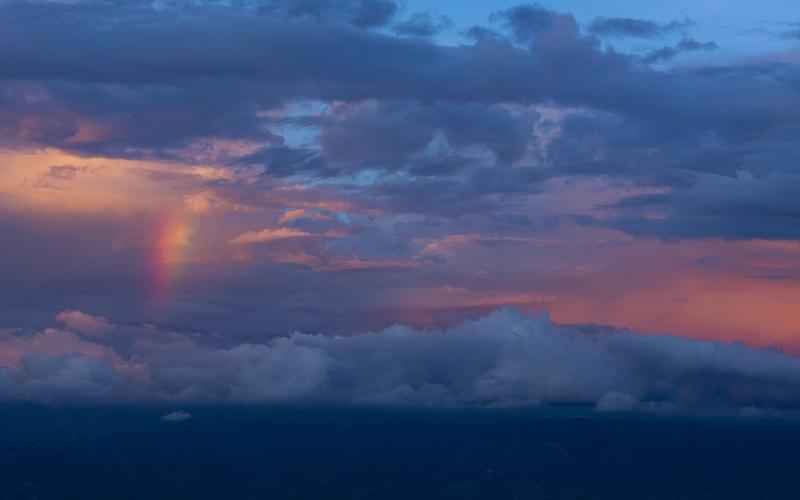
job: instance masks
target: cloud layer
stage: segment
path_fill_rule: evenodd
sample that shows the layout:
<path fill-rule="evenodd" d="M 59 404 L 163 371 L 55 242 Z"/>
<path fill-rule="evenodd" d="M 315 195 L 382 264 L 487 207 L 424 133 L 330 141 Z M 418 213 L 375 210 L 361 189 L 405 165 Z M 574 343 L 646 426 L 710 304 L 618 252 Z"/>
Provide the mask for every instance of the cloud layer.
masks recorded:
<path fill-rule="evenodd" d="M 645 336 L 623 331 L 569 328 L 554 325 L 548 318 L 504 310 L 447 330 L 421 331 L 399 326 L 374 333 L 352 336 L 334 336 L 297 334 L 273 339 L 267 344 L 246 344 L 218 347 L 203 345 L 184 335 L 143 328 L 117 327 L 102 340 L 87 336 L 80 339 L 67 331 L 52 330 L 27 336 L 4 334 L 0 343 L 0 352 L 15 346 L 20 355 L 0 372 L 0 392 L 4 398 L 46 400 L 64 399 L 241 402 L 258 403 L 297 402 L 429 406 L 484 406 L 553 403 L 588 403 L 603 411 L 642 410 L 658 411 L 737 410 L 744 408 L 795 410 L 800 406 L 800 360 L 774 351 L 755 350 L 739 344 L 704 342 L 664 336 Z"/>

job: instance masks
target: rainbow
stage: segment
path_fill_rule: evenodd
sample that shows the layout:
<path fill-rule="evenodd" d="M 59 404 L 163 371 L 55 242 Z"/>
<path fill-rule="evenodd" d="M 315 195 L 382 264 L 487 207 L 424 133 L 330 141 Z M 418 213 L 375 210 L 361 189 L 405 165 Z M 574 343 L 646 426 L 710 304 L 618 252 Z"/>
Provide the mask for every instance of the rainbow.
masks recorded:
<path fill-rule="evenodd" d="M 192 232 L 190 224 L 182 217 L 171 215 L 160 218 L 156 225 L 152 247 L 149 259 L 150 279 L 149 293 L 150 301 L 155 304 L 162 304 L 166 301 L 186 259 L 186 253 L 191 242 Z"/>

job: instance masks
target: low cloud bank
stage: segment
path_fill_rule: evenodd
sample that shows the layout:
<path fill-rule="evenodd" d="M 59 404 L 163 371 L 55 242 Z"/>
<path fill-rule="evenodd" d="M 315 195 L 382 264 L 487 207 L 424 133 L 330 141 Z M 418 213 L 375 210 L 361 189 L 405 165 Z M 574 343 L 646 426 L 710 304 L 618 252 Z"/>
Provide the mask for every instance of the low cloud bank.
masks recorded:
<path fill-rule="evenodd" d="M 553 324 L 546 316 L 530 316 L 511 310 L 505 310 L 443 331 L 422 331 L 400 326 L 365 335 L 347 337 L 295 334 L 262 344 L 246 344 L 222 348 L 205 346 L 181 334 L 146 328 L 113 327 L 102 338 L 53 330 L 26 336 L 15 333 L 0 334 L 0 353 L 11 347 L 21 353 L 0 369 L 0 397 L 7 399 L 50 400 L 98 400 L 228 402 L 316 402 L 426 406 L 496 406 L 577 402 L 593 404 L 600 411 L 660 410 L 675 411 L 698 409 L 729 410 L 800 410 L 800 359 L 775 351 L 759 350 L 738 344 L 699 341 L 668 336 L 646 336 L 624 331 L 591 332 Z M 73 340 L 59 343 L 58 334 Z"/>

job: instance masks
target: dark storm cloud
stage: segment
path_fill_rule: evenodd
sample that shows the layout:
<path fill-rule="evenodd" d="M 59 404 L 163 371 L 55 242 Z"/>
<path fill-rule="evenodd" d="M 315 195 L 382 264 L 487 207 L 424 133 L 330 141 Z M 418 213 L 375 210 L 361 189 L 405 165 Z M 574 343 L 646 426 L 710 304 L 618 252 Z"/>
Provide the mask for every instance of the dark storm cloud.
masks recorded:
<path fill-rule="evenodd" d="M 682 31 L 690 27 L 694 24 L 691 20 L 678 21 L 674 21 L 664 24 L 648 20 L 632 18 L 616 18 L 600 17 L 593 20 L 588 27 L 589 32 L 597 36 L 612 37 L 656 38 L 669 34 Z"/>
<path fill-rule="evenodd" d="M 8 28 L 1 33 L 0 57 L 5 78 L 11 79 L 40 79 L 50 99 L 25 101 L 10 96 L 7 113 L 13 118 L 36 112 L 55 118 L 42 121 L 37 140 L 67 147 L 66 140 L 76 134 L 75 115 L 84 115 L 120 133 L 71 147 L 124 155 L 125 135 L 133 144 L 180 145 L 194 137 L 212 135 L 262 138 L 266 122 L 255 115 L 294 98 L 407 101 L 436 110 L 436 102 L 531 103 L 545 102 L 604 110 L 637 119 L 646 126 L 697 133 L 726 133 L 763 129 L 798 120 L 797 70 L 790 67 L 746 66 L 659 72 L 642 67 L 635 57 L 603 49 L 594 38 L 582 36 L 573 17 L 526 5 L 495 15 L 519 43 L 530 44 L 530 49 L 515 47 L 499 38 L 483 39 L 471 45 L 447 47 L 416 39 L 400 39 L 336 24 L 301 21 L 279 21 L 274 18 L 227 11 L 211 23 L 207 17 L 107 10 L 100 6 L 50 6 L 47 17 L 35 6 L 4 7 Z M 520 138 L 513 144 L 490 145 L 506 160 L 518 157 Z M 451 137 L 464 143 L 485 140 L 488 132 L 468 131 Z M 419 141 L 429 124 L 422 123 Z M 404 151 L 418 146 L 409 141 Z"/>
<path fill-rule="evenodd" d="M 239 139 L 278 143 L 281 139 L 264 128 L 264 121 L 255 116 L 257 111 L 278 106 L 278 101 L 254 91 L 253 84 L 233 83 L 222 94 L 211 81 L 197 81 L 189 85 L 148 85 L 136 86 L 66 82 L 24 83 L 20 82 L 0 83 L 0 94 L 8 95 L 9 105 L 0 104 L 0 129 L 5 133 L 1 141 L 7 145 L 43 145 L 56 147 L 80 154 L 105 156 L 140 157 L 144 156 L 169 157 L 171 148 L 180 148 L 199 138 Z"/>
<path fill-rule="evenodd" d="M 258 68 L 263 62 L 280 56 L 290 66 L 294 51 L 310 49 L 303 58 L 317 53 L 305 69 L 323 69 L 322 47 L 336 47 L 343 37 L 358 40 L 358 31 L 335 22 L 302 20 L 288 23 L 273 15 L 261 15 L 230 9 L 209 11 L 186 9 L 162 12 L 131 5 L 79 4 L 75 5 L 14 3 L 0 5 L 8 29 L 3 29 L 7 51 L 0 55 L 6 69 L 13 65 L 21 70 L 18 74 L 6 73 L 0 96 L 5 141 L 51 145 L 87 154 L 131 156 L 155 152 L 165 155 L 165 148 L 183 147 L 191 140 L 204 137 L 229 138 L 274 141 L 257 112 L 275 108 L 292 95 L 296 77 L 280 78 L 289 68 Z M 211 13 L 229 19 L 231 31 L 223 33 L 210 22 Z M 322 36 L 304 49 L 296 45 L 310 33 Z M 367 48 L 345 42 L 342 49 L 350 45 L 351 58 Z M 157 52 L 173 52 L 160 62 L 150 57 Z M 370 12 L 367 7 L 383 2 L 354 2 Z M 317 77 L 307 73 L 303 78 L 310 86 Z M 296 7 L 308 10 L 315 6 L 311 2 Z M 281 42 L 280 30 L 290 37 Z M 93 134 L 80 134 L 91 127 Z M 265 77 L 272 86 L 264 88 Z M 187 46 L 185 39 L 197 41 Z"/>
<path fill-rule="evenodd" d="M 530 52 L 491 42 L 463 47 L 445 47 L 417 40 L 404 40 L 330 24 L 286 23 L 267 16 L 228 14 L 212 23 L 204 17 L 187 15 L 176 17 L 144 13 L 141 22 L 126 18 L 126 11 L 82 10 L 73 13 L 71 6 L 48 6 L 48 17 L 42 11 L 21 22 L 22 15 L 8 7 L 0 55 L 6 79 L 57 79 L 84 83 L 95 82 L 164 85 L 168 90 L 183 82 L 213 79 L 219 92 L 226 92 L 225 85 L 245 80 L 268 84 L 262 90 L 274 100 L 290 97 L 356 99 L 402 97 L 427 100 L 532 101 L 584 93 L 589 89 L 572 88 L 560 80 L 564 69 L 544 79 L 548 71 L 559 70 L 554 59 L 568 54 L 576 58 L 574 67 L 590 73 L 627 73 L 631 61 L 619 55 L 605 53 L 576 34 L 571 16 L 558 15 L 566 21 L 547 30 L 555 38 L 542 48 L 541 61 L 530 57 Z M 516 29 L 528 32 L 518 21 Z M 113 30 L 102 27 L 113 21 Z M 197 41 L 191 45 L 183 43 L 186 39 Z M 602 87 L 603 81 L 593 83 Z"/>
<path fill-rule="evenodd" d="M 3 6 L 3 49 L 0 56 L 5 63 L 2 76 L 15 79 L 55 79 L 81 82 L 174 84 L 191 79 L 266 79 L 273 83 L 306 81 L 310 85 L 340 74 L 332 83 L 345 83 L 349 70 L 351 82 L 385 75 L 371 75 L 366 71 L 356 72 L 356 61 L 364 62 L 376 69 L 390 70 L 393 65 L 429 59 L 434 47 L 416 42 L 399 40 L 333 23 L 302 20 L 287 21 L 274 16 L 254 14 L 237 10 L 189 10 L 176 13 L 106 7 L 99 5 L 36 5 Z M 363 60 L 367 49 L 386 51 L 399 60 L 391 61 L 380 58 Z M 213 19 L 203 14 L 217 14 Z M 341 63 L 343 71 L 337 72 Z"/>
<path fill-rule="evenodd" d="M 800 70 L 790 64 L 734 64 L 655 71 L 639 57 L 603 47 L 594 34 L 583 35 L 574 16 L 533 5 L 518 6 L 493 15 L 495 30 L 478 26 L 474 43 L 447 47 L 419 37 L 395 37 L 360 27 L 394 26 L 394 3 L 354 1 L 344 4 L 317 0 L 258 3 L 252 10 L 180 3 L 158 10 L 147 4 L 40 4 L 13 2 L 0 4 L 0 111 L 3 145 L 53 146 L 87 155 L 184 159 L 178 149 L 199 138 L 247 139 L 265 146 L 231 163 L 266 166 L 266 176 L 336 177 L 375 168 L 402 175 L 350 190 L 350 194 L 381 206 L 440 214 L 498 208 L 500 201 L 488 199 L 495 194 L 531 194 L 541 188 L 540 181 L 558 175 L 614 175 L 677 188 L 691 186 L 697 173 L 709 172 L 731 176 L 741 169 L 759 174 L 789 171 L 800 150 L 792 138 L 800 120 Z M 556 121 L 553 137 L 543 142 L 534 133 L 539 116 L 527 106 L 538 104 L 581 110 Z M 653 26 L 646 21 L 603 19 L 593 30 L 646 34 L 680 29 L 681 22 Z M 281 114 L 287 104 L 303 98 L 336 103 L 334 111 L 302 121 Z M 276 128 L 286 124 L 319 132 L 319 144 L 290 145 Z M 686 38 L 656 57 L 660 62 L 682 51 L 712 49 L 711 45 Z M 543 150 L 537 165 L 520 165 L 534 146 Z M 475 150 L 492 153 L 487 158 L 474 155 Z"/>
<path fill-rule="evenodd" d="M 245 80 L 262 81 L 273 97 L 347 98 L 351 99 L 401 97 L 430 100 L 539 101 L 547 99 L 605 109 L 627 105 L 625 100 L 612 104 L 616 96 L 629 95 L 629 106 L 645 113 L 665 99 L 678 106 L 677 115 L 687 107 L 685 91 L 695 87 L 695 95 L 707 92 L 692 73 L 665 75 L 637 67 L 633 58 L 602 50 L 592 39 L 581 36 L 573 17 L 534 7 L 520 7 L 497 14 L 520 41 L 538 40 L 531 52 L 499 43 L 484 42 L 462 47 L 445 47 L 415 40 L 404 40 L 323 23 L 279 22 L 272 17 L 230 13 L 214 24 L 199 16 L 166 16 L 152 13 L 126 20 L 126 10 L 106 11 L 99 7 L 47 6 L 51 15 L 23 16 L 12 7 L 5 7 L 8 29 L 3 29 L 2 61 L 6 78 L 71 80 L 77 82 L 104 81 L 174 85 L 188 79 L 215 79 L 216 85 Z M 188 39 L 197 41 L 192 46 L 181 42 Z M 113 31 L 102 26 L 113 22 Z"/>

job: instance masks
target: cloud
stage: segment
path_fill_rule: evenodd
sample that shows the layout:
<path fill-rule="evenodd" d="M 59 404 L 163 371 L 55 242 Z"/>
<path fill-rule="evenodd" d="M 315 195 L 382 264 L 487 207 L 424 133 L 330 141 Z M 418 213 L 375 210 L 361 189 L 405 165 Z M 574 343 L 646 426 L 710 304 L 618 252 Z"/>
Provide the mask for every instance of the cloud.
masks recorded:
<path fill-rule="evenodd" d="M 521 158 L 532 139 L 536 113 L 525 109 L 515 109 L 500 105 L 443 103 L 427 106 L 414 102 L 369 101 L 344 108 L 324 122 L 321 131 L 321 144 L 324 157 L 333 164 L 340 163 L 362 168 L 366 166 L 381 167 L 398 170 L 411 164 L 435 159 L 429 152 L 439 132 L 445 147 L 456 150 L 479 147 L 493 154 L 499 163 L 507 164 Z"/>
<path fill-rule="evenodd" d="M 69 181 L 75 179 L 77 175 L 87 170 L 86 167 L 82 167 L 67 165 L 50 166 L 49 168 L 48 177 L 54 179 L 64 181 Z"/>
<path fill-rule="evenodd" d="M 784 37 L 786 38 L 793 39 L 800 39 L 800 29 L 796 29 L 784 33 Z"/>
<path fill-rule="evenodd" d="M 532 5 L 521 5 L 495 13 L 491 16 L 491 20 L 501 23 L 506 29 L 510 30 L 515 40 L 520 43 L 529 43 L 537 39 L 543 34 L 558 32 L 564 32 L 570 37 L 575 36 L 579 28 L 573 16 L 569 14 L 562 14 L 534 4 Z"/>
<path fill-rule="evenodd" d="M 311 237 L 315 235 L 300 230 L 282 227 L 273 229 L 269 228 L 258 231 L 244 233 L 231 240 L 230 243 L 234 245 L 248 245 L 262 243 L 269 243 L 282 240 Z"/>
<path fill-rule="evenodd" d="M 429 12 L 420 12 L 412 15 L 407 19 L 394 25 L 393 31 L 401 35 L 427 37 L 433 36 L 452 27 L 453 21 L 446 16 L 435 16 Z"/>
<path fill-rule="evenodd" d="M 451 159 L 465 157 L 461 150 L 476 146 L 490 150 L 503 163 L 519 161 L 531 145 L 530 124 L 537 121 L 535 114 L 518 111 L 526 105 L 545 104 L 611 113 L 650 141 L 642 150 L 658 150 L 668 162 L 686 150 L 674 141 L 675 134 L 742 143 L 744 133 L 765 138 L 754 147 L 765 146 L 770 134 L 798 123 L 796 69 L 788 65 L 742 63 L 662 72 L 642 66 L 644 61 L 665 61 L 684 51 L 713 49 L 713 42 L 702 43 L 688 38 L 643 58 L 603 47 L 594 36 L 583 35 L 574 16 L 529 5 L 508 9 L 492 16 L 501 31 L 470 44 L 447 46 L 417 37 L 401 38 L 379 31 L 365 31 L 336 20 L 332 3 L 319 0 L 264 5 L 264 15 L 245 8 L 182 7 L 184 16 L 133 7 L 108 8 L 100 4 L 59 5 L 5 4 L 1 18 L 0 59 L 17 62 L 3 67 L 5 81 L 0 87 L 3 138 L 15 144 L 54 146 L 86 154 L 187 159 L 187 148 L 210 137 L 245 140 L 265 145 L 259 153 L 241 155 L 274 176 L 311 175 L 328 178 L 379 167 L 397 169 L 399 164 L 448 177 L 458 170 Z M 328 103 L 345 101 L 350 114 L 298 119 L 283 115 L 287 104 L 301 99 Z M 443 133 L 455 150 L 437 162 L 422 154 L 437 133 Z M 291 125 L 320 135 L 322 143 L 289 144 L 279 129 Z M 630 173 L 619 162 L 609 161 L 603 172 Z M 316 13 L 283 19 L 277 12 L 326 12 L 318 20 Z M 370 115 L 370 105 L 384 114 L 384 123 Z M 359 11 L 361 2 L 349 2 L 342 11 Z M 619 132 L 604 129 L 602 137 L 612 137 Z M 204 9 L 211 9 L 219 16 L 203 16 Z M 568 165 L 574 173 L 581 165 Z M 362 134 L 370 140 L 353 140 Z"/>
<path fill-rule="evenodd" d="M 121 377 L 107 361 L 78 354 L 58 356 L 43 354 L 27 354 L 17 368 L 11 370 L 0 368 L 0 397 L 6 398 L 45 401 L 79 401 L 90 400 L 94 401 L 111 400 L 124 395 L 115 390 L 123 382 Z M 6 387 L 2 385 L 3 374 L 6 378 Z"/>
<path fill-rule="evenodd" d="M 334 219 L 334 214 L 329 211 L 321 209 L 307 209 L 302 208 L 298 209 L 287 209 L 280 218 L 278 222 L 282 224 L 295 223 L 306 221 L 330 221 Z"/>
<path fill-rule="evenodd" d="M 685 30 L 694 24 L 691 20 L 687 19 L 682 21 L 674 21 L 664 24 L 648 20 L 632 18 L 612 17 L 600 17 L 593 20 L 588 27 L 589 32 L 595 35 L 605 37 L 628 37 L 643 38 L 647 39 L 661 37 L 668 34 Z"/>
<path fill-rule="evenodd" d="M 93 316 L 80 311 L 71 310 L 60 312 L 56 317 L 57 320 L 63 323 L 70 329 L 89 336 L 101 336 L 111 330 L 113 327 L 105 318 Z"/>
<path fill-rule="evenodd" d="M 360 28 L 376 28 L 386 25 L 394 17 L 398 10 L 398 4 L 392 0 L 270 0 L 259 3 L 259 12 L 263 14 L 267 13 L 283 15 L 289 18 L 303 18 L 321 21 L 331 21 L 344 22 Z"/>
<path fill-rule="evenodd" d="M 668 46 L 651 52 L 644 56 L 644 61 L 648 63 L 653 63 L 666 62 L 671 60 L 683 53 L 702 51 L 711 51 L 716 50 L 720 47 L 714 42 L 700 42 L 691 38 L 684 38 L 674 46 Z"/>
<path fill-rule="evenodd" d="M 348 24 L 361 28 L 378 28 L 389 23 L 399 8 L 397 2 L 390 0 L 254 0 L 246 2 L 220 2 L 210 1 L 176 0 L 152 2 L 144 0 L 130 0 L 124 4 L 114 5 L 115 8 L 124 7 L 140 15 L 165 14 L 190 14 L 198 12 L 213 12 L 221 15 L 237 11 L 242 11 L 252 14 L 270 16 L 289 19 L 301 19 L 322 22 Z M 76 0 L 68 2 L 57 0 L 13 0 L 0 2 L 0 6 L 4 4 L 19 8 L 29 7 L 62 8 L 66 6 L 77 12 L 87 13 L 107 7 L 106 2 L 95 0 Z"/>
<path fill-rule="evenodd" d="M 3 155 L 0 177 L 1 314 L 8 325 L 41 331 L 58 311 L 78 309 L 128 321 L 168 324 L 240 341 L 294 330 L 350 334 L 380 327 L 412 313 L 389 311 L 398 295 L 415 296 L 448 285 L 493 292 L 566 288 L 561 264 L 529 274 L 499 270 L 504 262 L 542 262 L 576 250 L 573 238 L 541 251 L 535 242 L 512 254 L 511 240 L 543 236 L 565 221 L 602 225 L 647 238 L 796 238 L 796 188 L 792 172 L 800 157 L 797 134 L 800 123 L 800 71 L 788 61 L 697 58 L 697 65 L 648 65 L 644 56 L 607 45 L 568 13 L 527 5 L 501 11 L 469 41 L 457 44 L 436 42 L 437 16 L 405 16 L 389 2 L 308 0 L 248 2 L 128 2 L 3 2 L 0 10 L 0 140 L 0 149 L 38 152 L 25 161 Z M 193 228 L 193 242 L 169 273 L 171 294 L 158 309 L 149 301 L 159 219 L 184 217 Z M 604 29 L 641 37 L 675 28 L 677 44 L 649 55 L 658 63 L 690 50 L 710 50 L 711 45 L 688 38 L 675 23 L 604 19 Z M 581 183 L 590 176 L 623 193 L 645 187 L 655 192 L 607 207 L 588 193 L 579 220 L 570 201 L 581 193 L 556 196 L 550 180 Z M 457 234 L 479 234 L 485 251 L 467 264 L 468 246 L 448 254 L 419 255 L 419 242 L 442 241 Z M 570 273 L 590 273 L 596 265 L 594 249 L 610 245 L 604 237 L 580 247 L 585 257 L 572 259 Z M 189 174 L 202 165 L 214 165 L 214 175 Z M 346 211 L 354 224 L 333 221 Z M 89 335 L 77 327 L 66 327 L 78 338 Z"/>
<path fill-rule="evenodd" d="M 759 178 L 744 173 L 735 177 L 712 175 L 699 176 L 691 186 L 661 194 L 634 196 L 615 205 L 621 212 L 611 223 L 617 227 L 636 235 L 656 236 L 667 239 L 702 238 L 714 237 L 730 240 L 795 240 L 800 236 L 797 221 L 800 216 L 800 176 L 781 174 L 767 175 Z M 662 215 L 656 218 L 646 217 L 647 212 L 656 211 Z"/>
<path fill-rule="evenodd" d="M 169 423 L 177 423 L 184 422 L 190 420 L 193 416 L 189 413 L 184 411 L 176 411 L 167 414 L 161 417 L 161 421 Z"/>
<path fill-rule="evenodd" d="M 775 351 L 757 350 L 738 344 L 698 341 L 666 336 L 643 336 L 631 332 L 612 330 L 599 331 L 553 325 L 546 317 L 527 316 L 508 309 L 446 330 L 425 332 L 398 325 L 379 332 L 353 336 L 334 336 L 295 334 L 262 344 L 243 344 L 226 347 L 202 346 L 175 334 L 153 333 L 141 335 L 128 355 L 143 366 L 138 371 L 126 371 L 108 361 L 73 354 L 64 356 L 28 355 L 19 365 L 6 369 L 1 389 L 5 398 L 50 399 L 71 398 L 178 401 L 304 402 L 428 406 L 522 405 L 573 402 L 594 404 L 599 411 L 660 410 L 671 408 L 677 411 L 737 411 L 741 408 L 775 409 L 783 411 L 800 409 L 800 360 Z"/>

